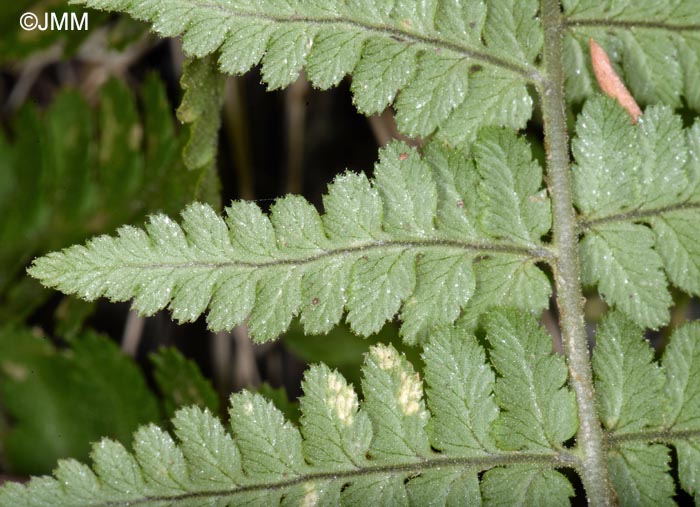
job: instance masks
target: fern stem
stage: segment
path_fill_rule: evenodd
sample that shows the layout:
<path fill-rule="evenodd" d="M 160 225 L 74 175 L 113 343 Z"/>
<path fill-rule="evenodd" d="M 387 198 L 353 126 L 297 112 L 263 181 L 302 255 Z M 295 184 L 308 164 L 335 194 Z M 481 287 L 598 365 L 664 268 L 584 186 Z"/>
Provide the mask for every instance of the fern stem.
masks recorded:
<path fill-rule="evenodd" d="M 621 444 L 638 442 L 643 443 L 648 443 L 652 442 L 673 445 L 677 442 L 682 441 L 688 441 L 700 438 L 700 430 L 659 430 L 657 431 L 647 430 L 633 433 L 615 434 L 610 434 L 606 435 L 606 441 L 609 447 L 616 447 Z"/>
<path fill-rule="evenodd" d="M 544 125 L 548 180 L 553 210 L 553 244 L 557 253 L 557 259 L 553 266 L 560 320 L 571 384 L 577 399 L 579 423 L 577 441 L 583 455 L 581 473 L 590 506 L 610 506 L 615 504 L 614 495 L 610 482 L 605 457 L 604 437 L 596 409 L 591 367 L 586 338 L 578 252 L 578 238 L 576 218 L 573 206 L 570 175 L 567 127 L 564 106 L 564 82 L 562 52 L 563 21 L 559 0 L 542 0 L 541 7 L 543 28 L 545 32 L 544 53 L 545 78 L 537 84 L 541 101 Z"/>
<path fill-rule="evenodd" d="M 619 28 L 628 30 L 637 29 L 652 29 L 675 32 L 695 32 L 700 31 L 700 24 L 695 23 L 685 24 L 670 23 L 661 21 L 653 21 L 604 19 L 568 19 L 563 22 L 566 27 L 574 28 L 583 27 L 590 27 Z"/>
<path fill-rule="evenodd" d="M 634 210 L 627 212 L 590 219 L 583 217 L 578 217 L 578 222 L 579 232 L 584 232 L 602 224 L 618 222 L 634 222 L 643 221 L 647 219 L 661 217 L 667 213 L 671 213 L 675 211 L 700 209 L 700 203 L 694 202 L 683 202 L 685 203 L 675 204 L 657 208 L 640 210 Z"/>

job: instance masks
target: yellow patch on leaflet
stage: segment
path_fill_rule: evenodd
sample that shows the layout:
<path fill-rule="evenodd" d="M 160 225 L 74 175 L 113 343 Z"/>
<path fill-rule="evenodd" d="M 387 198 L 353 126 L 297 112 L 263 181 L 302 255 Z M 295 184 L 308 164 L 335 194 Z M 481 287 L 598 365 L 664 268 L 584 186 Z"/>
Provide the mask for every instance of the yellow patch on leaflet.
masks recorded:
<path fill-rule="evenodd" d="M 358 406 L 358 402 L 356 394 L 352 388 L 344 381 L 340 375 L 334 372 L 328 378 L 328 388 L 329 392 L 328 403 L 332 409 L 334 409 L 338 418 L 344 425 L 349 426 L 353 424 L 353 415 L 357 410 Z"/>
<path fill-rule="evenodd" d="M 379 345 L 370 347 L 370 353 L 374 358 L 379 368 L 386 371 L 394 368 L 399 365 L 399 358 L 397 352 L 393 348 Z"/>
<path fill-rule="evenodd" d="M 401 372 L 401 382 L 398 397 L 399 405 L 405 416 L 410 416 L 420 411 L 420 402 L 422 394 L 422 385 L 418 373 L 412 375 L 408 375 L 404 372 Z"/>
<path fill-rule="evenodd" d="M 589 41 L 592 65 L 598 83 L 604 93 L 612 98 L 616 99 L 621 106 L 631 115 L 631 124 L 636 124 L 642 112 L 638 105 L 616 72 L 609 59 L 608 55 L 604 50 L 592 37 Z"/>
<path fill-rule="evenodd" d="M 306 483 L 304 486 L 305 494 L 302 500 L 301 505 L 304 507 L 313 507 L 319 504 L 319 496 L 318 492 L 313 484 Z"/>

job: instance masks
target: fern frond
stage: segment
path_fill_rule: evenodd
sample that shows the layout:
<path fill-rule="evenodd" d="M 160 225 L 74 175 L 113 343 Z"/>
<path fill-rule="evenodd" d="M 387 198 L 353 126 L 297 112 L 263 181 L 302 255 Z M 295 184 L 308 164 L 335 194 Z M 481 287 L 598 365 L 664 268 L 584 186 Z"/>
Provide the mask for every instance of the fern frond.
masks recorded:
<path fill-rule="evenodd" d="M 653 352 L 643 336 L 642 329 L 618 312 L 607 315 L 599 325 L 596 334 L 596 346 L 593 353 L 593 369 L 596 380 L 596 392 L 602 422 L 605 428 L 618 434 L 629 433 L 650 427 L 656 427 L 661 423 L 662 411 L 661 405 L 655 402 L 660 396 L 663 386 L 663 375 L 659 367 L 653 362 Z"/>
<path fill-rule="evenodd" d="M 187 169 L 210 171 L 215 170 L 218 133 L 221 123 L 220 111 L 223 103 L 224 79 L 217 71 L 215 59 L 211 56 L 199 59 L 187 59 L 184 63 L 180 83 L 184 91 L 183 99 L 177 111 L 177 117 L 181 122 L 190 124 L 188 141 L 183 150 L 183 160 Z"/>
<path fill-rule="evenodd" d="M 535 62 L 544 37 L 537 18 L 538 1 L 501 0 L 486 4 L 480 0 L 458 2 L 439 0 L 418 3 L 392 0 L 379 3 L 367 0 L 293 1 L 272 0 L 263 2 L 168 0 L 164 1 L 108 0 L 80 0 L 73 2 L 101 9 L 121 11 L 153 24 L 153 29 L 163 36 L 182 36 L 184 52 L 196 58 L 220 51 L 219 64 L 223 73 L 242 74 L 262 60 L 262 77 L 271 89 L 283 88 L 293 82 L 304 67 L 310 81 L 322 90 L 337 85 L 347 73 L 353 76 L 352 89 L 355 104 L 363 114 L 379 113 L 396 100 L 397 123 L 401 131 L 411 136 L 426 136 L 438 130 L 437 136 L 455 146 L 469 147 L 481 126 L 488 125 L 522 128 L 531 115 L 532 101 L 524 84 L 539 78 Z"/>
<path fill-rule="evenodd" d="M 304 374 L 300 429 L 285 420 L 281 412 L 259 395 L 245 392 L 231 396 L 230 414 L 232 435 L 207 411 L 194 406 L 179 410 L 172 421 L 177 441 L 154 425 L 142 427 L 135 435 L 132 455 L 121 445 L 106 438 L 92 448 L 93 470 L 73 460 L 60 461 L 54 478 L 35 478 L 25 487 L 10 483 L 0 489 L 0 505 L 17 507 L 47 500 L 54 506 L 185 505 L 367 505 L 374 502 L 384 505 L 452 505 L 454 501 L 478 504 L 482 499 L 503 506 L 516 497 L 541 500 L 546 495 L 565 500 L 574 493 L 567 479 L 553 468 L 576 467 L 579 461 L 565 449 L 536 444 L 538 448 L 520 452 L 500 449 L 489 435 L 500 412 L 494 401 L 503 400 L 502 410 L 515 410 L 507 396 L 494 395 L 495 377 L 476 338 L 445 327 L 428 342 L 424 358 L 426 363 L 427 403 L 423 395 L 423 381 L 403 356 L 390 346 L 374 345 L 366 356 L 363 371 L 363 402 L 340 374 L 323 365 L 314 365 Z M 528 359 L 517 367 L 530 376 L 543 408 L 559 400 L 560 384 L 546 385 L 553 378 L 537 373 L 563 368 L 563 360 L 544 345 L 544 334 L 533 317 L 511 311 L 498 313 L 498 336 L 488 337 L 493 344 L 500 341 L 503 329 L 517 330 L 507 341 L 528 351 Z M 509 362 L 513 353 L 505 346 L 492 351 L 491 357 L 501 365 Z M 538 426 L 538 414 L 523 410 L 518 424 Z M 575 408 L 567 405 L 561 417 L 575 418 Z M 477 475 L 486 469 L 480 489 Z M 545 399 L 554 392 L 554 400 Z"/>
<path fill-rule="evenodd" d="M 564 45 L 565 51 L 563 60 L 567 76 L 567 97 L 575 102 L 592 96 L 597 89 L 591 67 L 588 46 L 589 38 L 594 38 L 621 68 L 623 78 L 636 100 L 642 104 L 664 103 L 672 107 L 680 107 L 682 96 L 690 107 L 696 110 L 700 109 L 700 91 L 696 84 L 696 77 L 700 71 L 700 15 L 695 0 L 652 0 L 632 1 L 564 0 L 563 4 L 568 30 Z"/>
<path fill-rule="evenodd" d="M 696 500 L 700 498 L 700 324 L 696 322 L 686 325 L 674 332 L 664 354 L 662 364 L 667 379 L 664 391 L 666 403 L 664 414 L 664 427 L 681 433 L 685 432 L 692 438 L 680 438 L 673 440 L 678 456 L 680 482 L 683 488 L 694 495 Z"/>
<path fill-rule="evenodd" d="M 193 321 L 209 307 L 208 324 L 213 330 L 230 329 L 247 318 L 251 332 L 259 341 L 274 338 L 287 328 L 293 316 L 299 314 L 307 333 L 326 333 L 347 312 L 347 320 L 355 332 L 366 335 L 376 332 L 401 309 L 402 335 L 409 343 L 426 337 L 430 328 L 454 322 L 475 291 L 474 261 L 479 257 L 508 264 L 503 277 L 527 264 L 526 271 L 547 279 L 532 263 L 552 257 L 539 238 L 548 231 L 549 201 L 534 179 L 541 179 L 541 168 L 532 161 L 526 144 L 507 131 L 485 131 L 475 145 L 475 158 L 468 161 L 456 152 L 434 147 L 423 159 L 405 144 L 395 143 L 382 151 L 371 183 L 364 175 L 346 173 L 335 180 L 324 199 L 326 212 L 321 218 L 313 206 L 300 197 L 289 196 L 275 202 L 269 218 L 254 203 L 236 202 L 229 207 L 223 220 L 208 206 L 194 203 L 184 210 L 182 227 L 163 215 L 152 216 L 144 231 L 124 226 L 114 238 L 104 236 L 36 260 L 28 272 L 46 284 L 90 301 L 103 295 L 118 302 L 134 298 L 133 307 L 147 316 L 169 305 L 176 320 Z M 514 283 L 522 290 L 542 290 L 537 284 L 513 276 L 499 281 L 503 293 Z M 488 174 L 496 168 L 506 196 L 488 191 Z M 520 307 L 540 311 L 547 300 L 520 298 Z M 468 182 L 477 182 L 483 198 L 478 201 L 469 191 Z"/>
<path fill-rule="evenodd" d="M 700 456 L 700 327 L 697 323 L 687 324 L 673 333 L 664 354 L 661 369 L 653 360 L 654 351 L 643 337 L 642 330 L 620 313 L 612 313 L 599 325 L 593 359 L 597 395 L 603 424 L 608 432 L 609 452 L 608 461 L 612 480 L 621 504 L 625 506 L 652 505 L 673 505 L 674 485 L 670 473 L 670 445 L 675 446 L 679 462 L 679 476 L 683 489 L 699 498 L 698 477 Z"/>
<path fill-rule="evenodd" d="M 608 462 L 612 481 L 617 493 L 621 507 L 644 507 L 665 506 L 672 507 L 677 505 L 673 499 L 675 491 L 673 480 L 670 474 L 670 455 L 668 447 L 658 444 L 634 443 L 624 443 L 611 453 Z"/>
<path fill-rule="evenodd" d="M 537 451 L 552 448 L 558 448 L 576 433 L 578 425 L 574 395 L 564 386 L 567 378 L 567 369 L 562 357 L 551 353 L 551 338 L 544 329 L 538 327 L 531 316 L 525 318 L 516 312 L 492 311 L 487 317 L 486 328 L 488 340 L 492 348 L 491 359 L 497 371 L 501 376 L 496 383 L 495 392 L 496 400 L 503 410 L 494 425 L 493 435 L 500 447 L 505 449 Z"/>
<path fill-rule="evenodd" d="M 506 468 L 497 468 L 486 472 L 482 481 L 482 487 L 484 504 L 491 506 L 507 507 L 517 505 L 535 506 L 540 505 L 570 505 L 570 498 L 574 496 L 574 491 L 569 481 L 559 472 L 552 470 L 543 470 L 539 467 L 527 466 L 514 466 Z"/>
<path fill-rule="evenodd" d="M 585 284 L 598 284 L 603 299 L 615 305 L 641 326 L 656 328 L 668 322 L 671 300 L 666 278 L 680 288 L 694 295 L 700 294 L 700 242 L 694 228 L 700 218 L 700 193 L 697 188 L 700 171 L 700 123 L 689 129 L 683 129 L 681 119 L 664 106 L 648 107 L 637 126 L 631 126 L 627 114 L 611 99 L 598 97 L 587 102 L 577 121 L 576 134 L 572 147 L 576 163 L 573 168 L 575 203 L 581 213 L 579 220 L 584 237 L 581 243 L 582 275 Z"/>

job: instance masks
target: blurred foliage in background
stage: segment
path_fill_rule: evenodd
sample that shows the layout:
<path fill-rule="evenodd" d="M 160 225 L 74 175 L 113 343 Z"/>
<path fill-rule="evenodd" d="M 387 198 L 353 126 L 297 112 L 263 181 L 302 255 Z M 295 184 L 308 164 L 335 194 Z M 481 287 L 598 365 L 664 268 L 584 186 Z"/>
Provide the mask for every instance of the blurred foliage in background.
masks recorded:
<path fill-rule="evenodd" d="M 0 6 L 0 63 L 6 63 L 28 58 L 59 43 L 68 53 L 73 53 L 88 35 L 90 31 L 78 31 L 40 30 L 26 31 L 19 29 L 19 20 L 21 15 L 26 12 L 32 12 L 38 16 L 42 16 L 46 12 L 53 12 L 60 16 L 64 13 L 81 13 L 85 11 L 77 7 L 69 6 L 65 0 L 14 0 L 10 2 L 3 2 Z M 90 18 L 91 23 L 102 23 L 108 15 L 100 13 L 94 13 Z"/>
<path fill-rule="evenodd" d="M 93 35 L 103 36 L 98 54 L 120 54 L 111 44 L 124 42 L 124 23 L 91 12 L 89 31 L 20 31 L 18 21 L 22 12 L 66 12 L 65 2 L 22 2 L 5 2 L 0 8 L 0 61 L 3 65 L 3 130 L 0 134 L 0 313 L 0 462 L 3 472 L 22 475 L 48 473 L 59 459 L 68 456 L 87 458 L 89 443 L 106 434 L 127 443 L 137 426 L 170 415 L 174 404 L 194 402 L 218 410 L 218 399 L 196 366 L 173 349 L 152 355 L 156 390 L 149 389 L 143 370 L 121 352 L 116 342 L 83 326 L 97 306 L 65 298 L 61 300 L 25 275 L 24 269 L 34 256 L 113 230 L 121 224 L 141 222 L 148 213 L 159 210 L 173 214 L 195 197 L 201 173 L 184 170 L 181 155 L 187 134 L 178 127 L 163 79 L 147 67 L 134 87 L 92 63 L 87 64 L 76 57 Z M 131 21 L 130 38 L 132 45 L 144 39 L 144 29 Z M 83 86 L 87 81 L 95 83 L 94 93 Z"/>

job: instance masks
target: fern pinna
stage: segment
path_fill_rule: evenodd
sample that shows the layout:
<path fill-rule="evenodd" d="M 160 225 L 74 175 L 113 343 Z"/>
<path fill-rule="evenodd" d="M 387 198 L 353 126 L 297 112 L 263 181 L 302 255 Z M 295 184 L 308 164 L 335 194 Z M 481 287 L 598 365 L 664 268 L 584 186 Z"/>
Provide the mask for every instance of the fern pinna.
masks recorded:
<path fill-rule="evenodd" d="M 72 460 L 60 462 L 54 478 L 33 479 L 27 487 L 11 484 L 0 490 L 2 505 L 368 505 L 563 505 L 576 493 L 565 468 L 579 476 L 590 505 L 672 505 L 680 489 L 700 500 L 700 330 L 694 322 L 675 328 L 658 365 L 642 331 L 668 325 L 672 300 L 669 283 L 692 295 L 700 294 L 700 126 L 673 113 L 682 104 L 693 111 L 700 107 L 700 90 L 693 81 L 700 63 L 700 13 L 694 1 L 502 0 L 305 0 L 85 0 L 87 6 L 125 12 L 150 23 L 163 36 L 180 36 L 190 56 L 216 58 L 221 72 L 240 73 L 261 62 L 263 79 L 272 90 L 290 84 L 304 67 L 312 84 L 328 89 L 350 73 L 355 105 L 367 115 L 393 105 L 401 132 L 425 138 L 421 152 L 396 142 L 381 150 L 372 180 L 355 173 L 340 174 L 329 187 L 322 215 L 300 196 L 278 199 L 268 216 L 252 203 L 232 202 L 222 219 L 210 206 L 194 203 L 183 211 L 182 225 L 162 215 L 153 215 L 144 230 L 130 227 L 36 260 L 29 272 L 47 285 L 86 299 L 130 300 L 145 315 L 169 307 L 175 319 L 188 322 L 206 312 L 210 329 L 228 329 L 246 320 L 255 339 L 275 339 L 297 314 L 308 333 L 326 332 L 344 317 L 357 334 L 375 334 L 386 320 L 399 316 L 403 340 L 423 346 L 425 392 L 422 378 L 392 346 L 375 345 L 365 358 L 361 399 L 341 375 L 320 364 L 311 367 L 304 378 L 299 429 L 262 397 L 244 392 L 231 396 L 231 434 L 209 412 L 182 408 L 172 421 L 177 441 L 153 425 L 137 431 L 132 453 L 109 439 L 95 445 L 93 470 Z M 590 37 L 603 46 L 644 111 L 636 126 L 613 100 L 598 95 L 588 59 Z M 584 326 L 581 284 L 594 286 L 612 309 L 599 325 L 591 361 Z M 546 152 L 545 173 L 518 132 L 532 116 L 534 96 L 543 115 Z M 552 353 L 551 339 L 536 321 L 554 291 L 566 357 Z M 196 125 L 188 156 L 196 159 L 198 146 L 210 154 L 214 129 Z M 187 93 L 203 95 L 202 112 L 216 105 L 215 80 L 201 90 L 193 79 Z M 566 111 L 580 111 L 575 118 L 570 160 Z M 677 464 L 677 484 L 670 472 L 672 448 Z"/>

